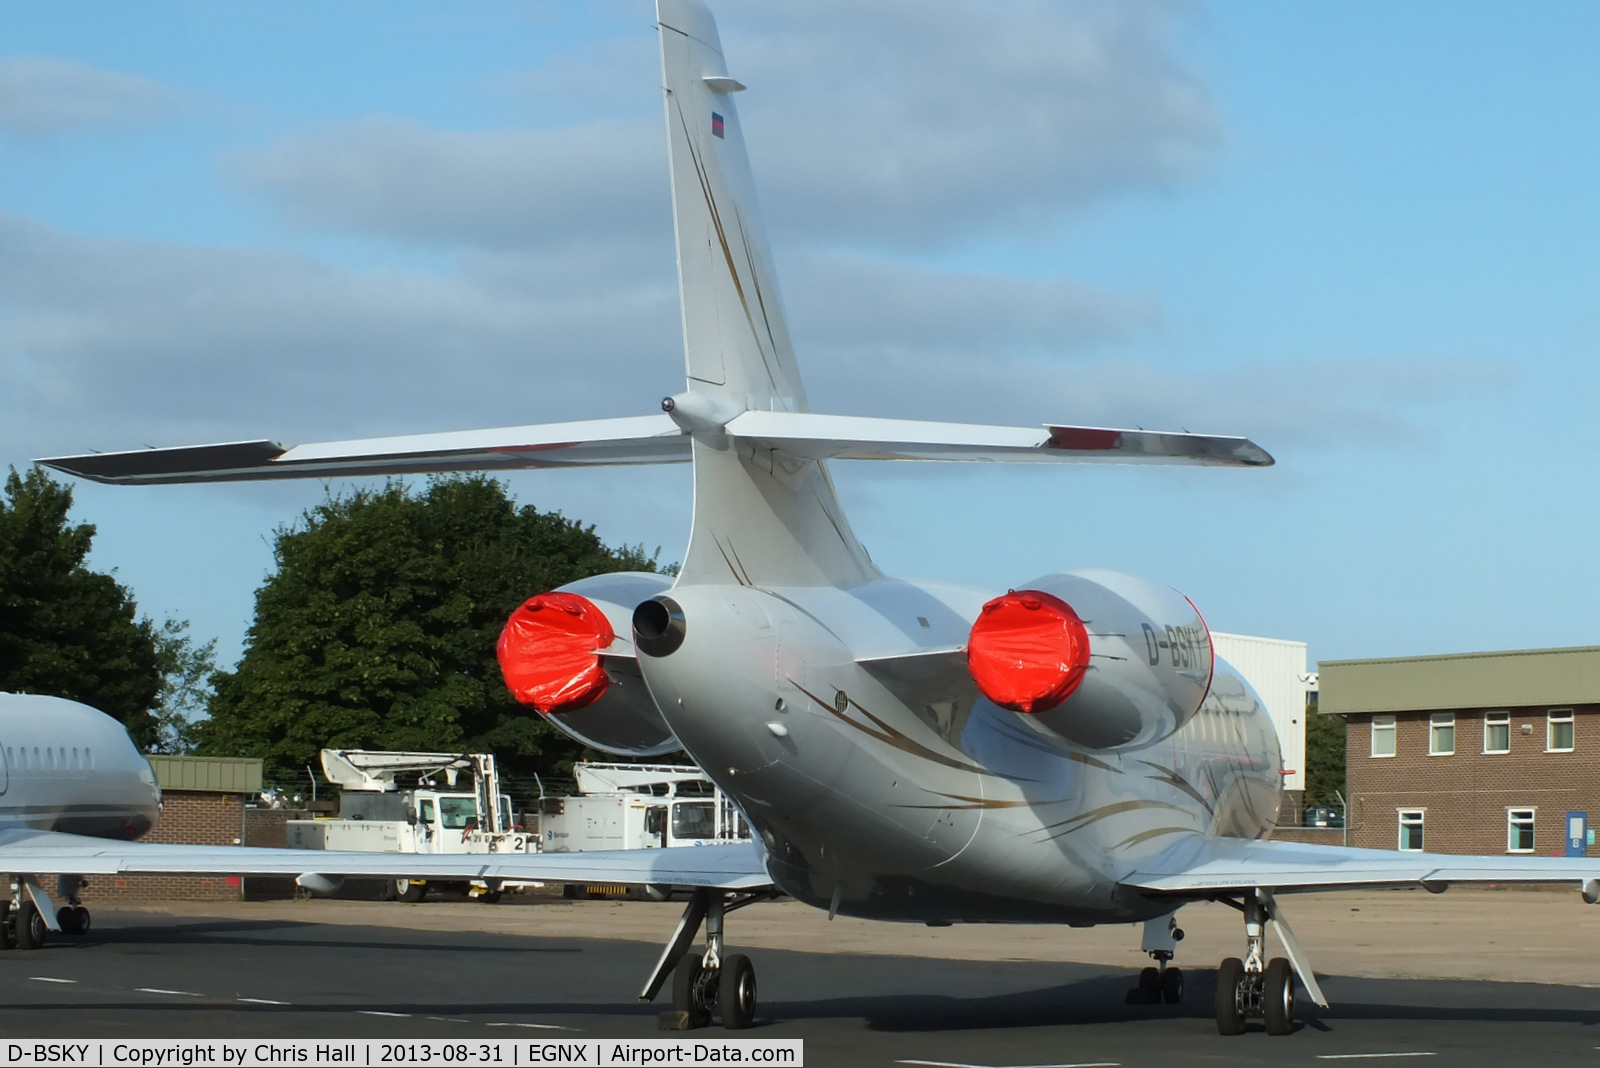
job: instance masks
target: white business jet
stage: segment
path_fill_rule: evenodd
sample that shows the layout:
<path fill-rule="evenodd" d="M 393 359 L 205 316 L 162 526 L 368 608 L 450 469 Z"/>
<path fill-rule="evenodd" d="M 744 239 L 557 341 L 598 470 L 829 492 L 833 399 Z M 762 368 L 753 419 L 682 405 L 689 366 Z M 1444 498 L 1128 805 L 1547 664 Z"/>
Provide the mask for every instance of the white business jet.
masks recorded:
<path fill-rule="evenodd" d="M 801 382 L 758 214 L 735 98 L 745 87 L 727 71 L 712 15 L 696 0 L 657 0 L 687 369 L 687 387 L 650 416 L 297 446 L 257 441 L 56 458 L 41 462 L 96 481 L 133 484 L 689 462 L 695 471 L 692 532 L 680 575 L 600 575 L 531 599 L 509 620 L 499 648 L 506 681 L 521 700 L 575 737 L 611 753 L 641 755 L 683 747 L 750 818 L 758 845 L 670 851 L 701 855 L 691 878 L 614 853 L 521 858 L 523 874 L 558 863 L 586 878 L 699 886 L 641 995 L 652 999 L 671 978 L 675 1022 L 748 1026 L 757 1003 L 753 966 L 724 945 L 724 914 L 776 888 L 831 913 L 902 922 L 1144 923 L 1144 948 L 1156 961 L 1139 980 L 1148 999 L 1175 1003 L 1183 994 L 1174 915 L 1188 901 L 1226 901 L 1243 917 L 1243 955 L 1220 962 L 1215 1009 L 1219 1030 L 1238 1034 L 1255 1017 L 1274 1035 L 1292 1030 L 1296 981 L 1318 1005 L 1327 1003 L 1279 905 L 1280 895 L 1304 890 L 1573 880 L 1600 897 L 1600 862 L 1433 855 L 1271 843 L 1283 776 L 1278 741 L 1256 695 L 1215 652 L 1196 606 L 1171 588 L 1122 574 L 1078 570 L 1019 580 L 1011 591 L 912 583 L 884 577 L 855 538 L 829 478 L 829 460 L 1188 464 L 1249 468 L 1271 465 L 1271 456 L 1245 438 L 1069 426 L 1004 427 L 813 414 Z M 0 847 L 0 865 L 38 872 L 50 850 L 86 856 L 84 840 L 58 835 Z M 145 863 L 135 843 L 92 846 L 124 866 Z M 1287 957 L 1268 960 L 1265 935 L 1271 927 Z M 703 927 L 704 952 L 689 951 Z"/>

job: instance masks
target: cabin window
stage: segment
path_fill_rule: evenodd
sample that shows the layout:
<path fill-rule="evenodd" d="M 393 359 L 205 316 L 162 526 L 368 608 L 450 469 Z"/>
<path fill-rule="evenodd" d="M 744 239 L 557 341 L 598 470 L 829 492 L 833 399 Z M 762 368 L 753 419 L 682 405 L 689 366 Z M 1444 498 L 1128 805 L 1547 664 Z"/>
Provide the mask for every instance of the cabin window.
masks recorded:
<path fill-rule="evenodd" d="M 1485 714 L 1483 751 L 1487 754 L 1501 754 L 1510 752 L 1510 739 L 1509 712 L 1490 712 Z"/>
<path fill-rule="evenodd" d="M 91 749 L 85 746 L 84 753 L 84 761 L 85 767 L 91 769 L 94 767 L 94 763 Z"/>
<path fill-rule="evenodd" d="M 1455 718 L 1453 713 L 1435 713 L 1430 716 L 1430 734 L 1429 751 L 1430 755 L 1453 755 L 1455 748 Z"/>
<path fill-rule="evenodd" d="M 1403 851 L 1421 851 L 1424 847 L 1424 825 L 1425 809 L 1399 809 L 1398 814 L 1398 850 Z"/>
<path fill-rule="evenodd" d="M 1572 709 L 1556 709 L 1548 711 L 1547 720 L 1547 752 L 1569 752 L 1574 750 L 1575 734 L 1574 715 Z"/>
<path fill-rule="evenodd" d="M 71 768 L 76 771 L 80 769 L 80 757 L 78 748 L 74 747 L 71 752 Z"/>
<path fill-rule="evenodd" d="M 1535 818 L 1536 810 L 1531 808 L 1508 809 L 1508 828 L 1507 851 L 1513 853 L 1533 853 L 1535 846 Z"/>
<path fill-rule="evenodd" d="M 43 765 L 38 747 L 34 747 L 32 754 L 33 765 L 35 768 L 42 769 Z"/>
<path fill-rule="evenodd" d="M 1396 720 L 1394 715 L 1374 715 L 1371 722 L 1371 756 L 1376 757 L 1393 757 L 1395 753 Z"/>

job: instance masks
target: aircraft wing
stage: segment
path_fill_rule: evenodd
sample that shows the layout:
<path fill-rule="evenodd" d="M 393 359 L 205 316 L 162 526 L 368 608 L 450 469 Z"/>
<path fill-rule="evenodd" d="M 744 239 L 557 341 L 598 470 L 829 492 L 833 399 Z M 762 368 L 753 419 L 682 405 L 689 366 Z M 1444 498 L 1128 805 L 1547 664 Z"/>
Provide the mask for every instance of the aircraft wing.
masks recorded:
<path fill-rule="evenodd" d="M 380 878 L 388 877 L 624 883 L 748 890 L 772 886 L 758 846 L 748 843 L 681 848 L 532 854 L 447 854 L 435 855 L 121 842 L 49 831 L 11 830 L 0 833 L 0 870 L 32 874 L 129 875 L 178 874 L 201 875 L 318 875 Z"/>
<path fill-rule="evenodd" d="M 1137 865 L 1120 883 L 1137 890 L 1193 897 L 1259 888 L 1281 892 L 1421 886 L 1438 892 L 1453 883 L 1581 883 L 1600 878 L 1600 860 L 1579 858 L 1449 855 L 1191 835 Z"/>
<path fill-rule="evenodd" d="M 44 458 L 39 463 L 73 475 L 111 484 L 151 484 L 349 476 L 684 462 L 690 459 L 690 438 L 665 412 L 646 416 L 286 446 L 267 440 Z"/>
<path fill-rule="evenodd" d="M 724 425 L 730 435 L 764 444 L 768 447 L 814 459 L 934 460 L 943 461 L 1142 463 L 1236 466 L 1271 466 L 1273 457 L 1246 438 L 1169 432 L 1069 426 L 1011 427 L 770 411 L 746 411 Z"/>

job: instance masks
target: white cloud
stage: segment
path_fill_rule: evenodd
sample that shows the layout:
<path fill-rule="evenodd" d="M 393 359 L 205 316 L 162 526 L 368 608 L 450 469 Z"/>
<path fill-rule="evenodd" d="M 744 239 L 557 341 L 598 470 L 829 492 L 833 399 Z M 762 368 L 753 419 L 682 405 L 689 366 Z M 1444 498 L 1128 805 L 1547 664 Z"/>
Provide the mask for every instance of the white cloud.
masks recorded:
<path fill-rule="evenodd" d="M 919 249 L 998 230 L 1032 234 L 1088 202 L 1132 189 L 1170 186 L 1188 179 L 1212 154 L 1221 139 L 1221 121 L 1205 86 L 1174 57 L 1170 39 L 1187 7 L 1167 2 L 1015 0 L 1001 5 L 979 0 L 887 0 L 869 5 L 829 0 L 774 11 L 767 7 L 730 9 L 723 20 L 723 44 L 734 74 L 752 86 L 737 100 L 775 227 L 825 240 Z"/>
<path fill-rule="evenodd" d="M 267 436 L 287 442 L 636 413 L 682 385 L 670 252 L 654 274 L 618 275 L 608 258 L 474 259 L 452 275 L 340 270 L 304 256 L 251 249 L 213 249 L 82 237 L 0 215 L 0 455 L 14 461 L 44 454 Z"/>
<path fill-rule="evenodd" d="M 0 57 L 0 130 L 26 134 L 46 134 L 79 127 L 113 127 L 150 121 L 168 114 L 180 105 L 180 95 L 150 79 L 100 70 L 78 62 L 42 57 Z"/>
<path fill-rule="evenodd" d="M 757 179 L 776 234 L 785 241 L 917 251 L 994 232 L 1040 234 L 1086 203 L 1133 189 L 1171 186 L 1189 178 L 1211 156 L 1220 139 L 1220 121 L 1204 86 L 1173 57 L 1170 40 L 1183 7 L 1157 0 L 1017 0 L 1001 8 L 976 0 L 932 4 L 910 0 L 870 4 L 827 2 L 721 11 L 725 52 L 752 90 L 739 98 Z M 583 115 L 583 121 L 534 129 L 443 131 L 392 118 L 350 123 L 240 153 L 233 168 L 238 178 L 297 223 L 412 241 L 487 247 L 527 246 L 581 232 L 593 238 L 664 224 L 669 210 L 655 63 L 633 42 L 607 41 L 510 80 L 515 92 L 545 113 Z"/>
<path fill-rule="evenodd" d="M 478 131 L 440 130 L 389 117 L 347 124 L 235 154 L 231 170 L 247 187 L 269 198 L 284 215 L 296 223 L 407 241 L 499 249 L 543 246 L 553 241 L 625 239 L 646 229 L 670 233 L 671 207 L 664 162 L 665 139 L 659 123 L 640 120 L 600 121 L 572 127 Z"/>

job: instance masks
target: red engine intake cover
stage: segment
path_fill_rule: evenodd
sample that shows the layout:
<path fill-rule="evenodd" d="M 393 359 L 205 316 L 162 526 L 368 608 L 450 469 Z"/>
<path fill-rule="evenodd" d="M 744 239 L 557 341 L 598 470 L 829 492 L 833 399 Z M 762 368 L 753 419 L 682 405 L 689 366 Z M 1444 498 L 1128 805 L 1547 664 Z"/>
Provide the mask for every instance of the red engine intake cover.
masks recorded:
<path fill-rule="evenodd" d="M 592 602 L 577 594 L 556 591 L 535 595 L 514 611 L 503 629 L 497 645 L 497 656 L 505 682 L 517 700 L 545 714 L 572 711 L 590 705 L 606 692 L 610 681 L 596 652 L 614 641 L 614 632 L 605 614 Z"/>
<path fill-rule="evenodd" d="M 1090 649 L 1086 628 L 1074 610 L 1062 599 L 1037 590 L 1012 591 L 985 604 L 971 631 L 967 651 L 968 670 L 982 694 L 997 705 L 1024 713 L 1042 712 L 1061 704 L 1078 688 L 1089 665 Z"/>

